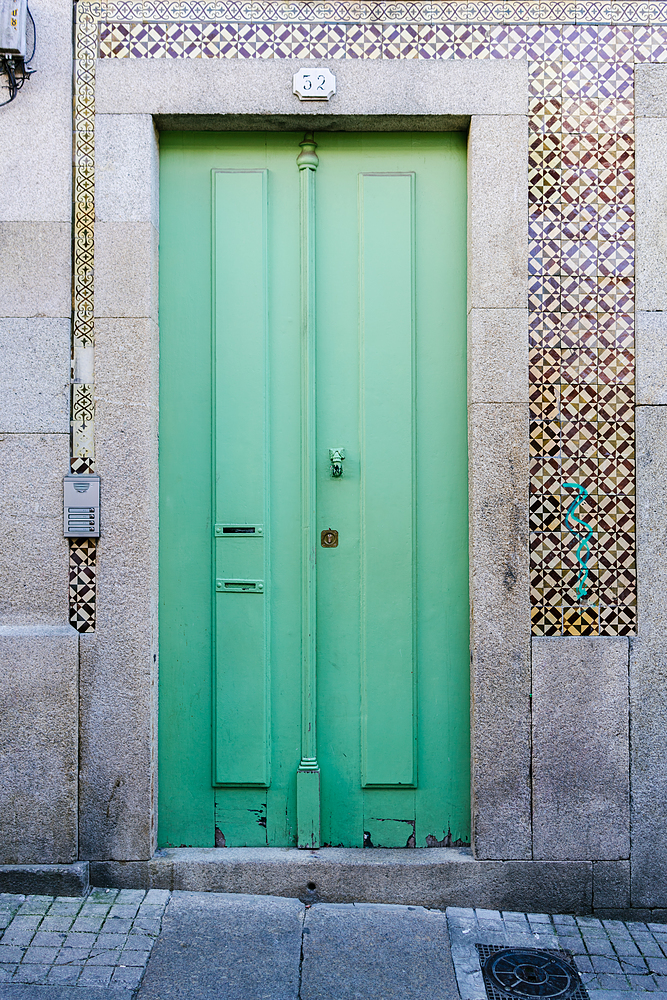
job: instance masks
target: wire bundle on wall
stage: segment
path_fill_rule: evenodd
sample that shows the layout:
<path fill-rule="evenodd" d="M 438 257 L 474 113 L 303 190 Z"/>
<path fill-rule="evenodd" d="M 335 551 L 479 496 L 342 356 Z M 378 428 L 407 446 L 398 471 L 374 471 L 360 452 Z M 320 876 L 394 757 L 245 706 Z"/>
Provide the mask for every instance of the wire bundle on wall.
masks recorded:
<path fill-rule="evenodd" d="M 26 7 L 28 22 L 32 29 L 32 42 L 30 55 L 23 57 L 0 54 L 0 73 L 4 73 L 7 78 L 7 88 L 9 92 L 9 99 L 0 102 L 0 107 L 7 105 L 14 100 L 25 81 L 36 70 L 30 66 L 35 54 L 36 46 L 36 27 L 34 19 L 28 7 Z M 26 28 L 27 34 L 30 35 L 30 29 Z"/>

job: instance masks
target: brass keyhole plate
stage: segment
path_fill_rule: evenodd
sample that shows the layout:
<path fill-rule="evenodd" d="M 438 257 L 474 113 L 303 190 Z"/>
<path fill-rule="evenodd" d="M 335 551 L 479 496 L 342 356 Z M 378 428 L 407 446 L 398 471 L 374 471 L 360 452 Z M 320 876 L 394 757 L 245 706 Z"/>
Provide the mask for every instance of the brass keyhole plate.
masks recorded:
<path fill-rule="evenodd" d="M 338 547 L 338 531 L 333 529 L 324 529 L 321 533 L 321 546 L 327 548 Z"/>

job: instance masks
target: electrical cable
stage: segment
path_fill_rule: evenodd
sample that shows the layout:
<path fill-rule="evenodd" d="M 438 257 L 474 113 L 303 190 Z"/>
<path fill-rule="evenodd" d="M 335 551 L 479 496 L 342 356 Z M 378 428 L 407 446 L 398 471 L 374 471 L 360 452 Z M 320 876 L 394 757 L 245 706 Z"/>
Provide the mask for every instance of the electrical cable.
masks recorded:
<path fill-rule="evenodd" d="M 0 57 L 0 68 L 4 71 L 7 76 L 8 83 L 7 85 L 10 96 L 6 101 L 0 102 L 0 107 L 4 106 L 12 102 L 16 97 L 19 87 L 17 83 L 12 62 L 4 57 Z M 21 80 L 21 85 L 22 87 L 23 80 Z"/>
<path fill-rule="evenodd" d="M 24 65 L 29 65 L 34 57 L 36 49 L 36 25 L 32 14 L 30 10 L 28 5 L 26 5 L 27 14 L 29 18 L 33 28 L 33 40 L 32 51 L 29 57 L 24 60 Z"/>

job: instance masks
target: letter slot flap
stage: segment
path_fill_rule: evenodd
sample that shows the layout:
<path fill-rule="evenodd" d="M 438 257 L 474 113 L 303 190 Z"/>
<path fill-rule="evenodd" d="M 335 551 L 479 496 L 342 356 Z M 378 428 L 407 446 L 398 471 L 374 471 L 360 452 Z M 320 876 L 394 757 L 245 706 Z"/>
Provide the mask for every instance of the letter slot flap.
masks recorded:
<path fill-rule="evenodd" d="M 215 523 L 215 537 L 228 538 L 251 537 L 263 537 L 263 525 L 259 524 L 239 523 Z"/>
<path fill-rule="evenodd" d="M 64 537 L 100 537 L 100 479 L 99 475 L 72 474 L 64 476 Z"/>
<path fill-rule="evenodd" d="M 261 594 L 264 590 L 264 582 L 261 580 L 251 580 L 235 578 L 231 579 L 226 579 L 216 578 L 216 592 L 221 593 L 250 593 Z"/>

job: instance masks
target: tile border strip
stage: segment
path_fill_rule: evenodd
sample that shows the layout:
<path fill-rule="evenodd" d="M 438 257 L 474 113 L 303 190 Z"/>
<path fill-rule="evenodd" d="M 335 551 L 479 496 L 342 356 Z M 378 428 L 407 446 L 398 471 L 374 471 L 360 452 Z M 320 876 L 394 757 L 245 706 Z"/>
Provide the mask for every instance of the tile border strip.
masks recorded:
<path fill-rule="evenodd" d="M 95 145 L 94 141 L 95 91 L 95 73 L 97 57 L 97 39 L 101 5 L 82 3 L 75 5 L 73 79 L 73 157 L 72 300 L 71 387 L 70 410 L 70 467 L 72 473 L 91 473 L 95 471 L 94 455 L 94 240 L 95 206 Z M 69 621 L 80 632 L 92 632 L 95 628 L 96 598 L 96 541 L 92 539 L 71 539 L 69 559 Z"/>
<path fill-rule="evenodd" d="M 642 25 L 667 24 L 667 3 L 649 2 L 596 2 L 592 0 L 519 2 L 512 0 L 502 3 L 466 2 L 456 3 L 426 2 L 358 2 L 342 0 L 314 3 L 298 2 L 268 2 L 260 0 L 213 0 L 207 3 L 187 0 L 171 3 L 166 0 L 108 0 L 108 2 L 79 2 L 79 8 L 85 7 L 97 20 L 186 22 L 191 21 L 239 21 L 257 23 L 333 23 L 368 24 L 372 23 L 489 24 L 577 24 Z"/>

